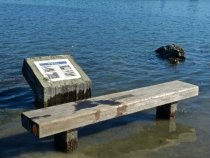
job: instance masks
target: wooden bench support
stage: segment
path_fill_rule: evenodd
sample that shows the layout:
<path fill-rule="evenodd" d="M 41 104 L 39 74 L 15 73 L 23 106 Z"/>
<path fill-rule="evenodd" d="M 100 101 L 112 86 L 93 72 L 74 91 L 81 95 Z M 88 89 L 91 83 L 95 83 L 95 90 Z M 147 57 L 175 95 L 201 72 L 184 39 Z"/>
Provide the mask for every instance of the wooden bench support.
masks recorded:
<path fill-rule="evenodd" d="M 78 131 L 76 130 L 71 130 L 73 131 L 68 131 L 60 133 L 54 135 L 54 145 L 55 149 L 60 151 L 67 152 L 71 152 L 77 149 L 78 143 Z"/>
<path fill-rule="evenodd" d="M 159 119 L 175 119 L 176 115 L 177 107 L 177 102 L 173 103 L 167 104 L 166 105 L 158 106 L 156 109 L 156 118 Z"/>

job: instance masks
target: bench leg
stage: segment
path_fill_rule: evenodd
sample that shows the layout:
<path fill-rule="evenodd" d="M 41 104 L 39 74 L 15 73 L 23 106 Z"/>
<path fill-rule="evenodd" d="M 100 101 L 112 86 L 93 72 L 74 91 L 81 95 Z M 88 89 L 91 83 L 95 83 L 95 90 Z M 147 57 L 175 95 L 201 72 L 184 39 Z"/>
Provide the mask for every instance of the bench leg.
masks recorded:
<path fill-rule="evenodd" d="M 157 107 L 156 112 L 156 119 L 175 119 L 176 115 L 177 107 L 177 103 L 171 103 L 169 104 L 168 104 Z"/>
<path fill-rule="evenodd" d="M 60 151 L 67 152 L 71 152 L 77 149 L 78 143 L 78 131 L 76 130 L 72 131 L 68 131 L 64 132 L 54 135 L 54 145 L 55 149 Z"/>
<path fill-rule="evenodd" d="M 171 132 L 175 132 L 176 130 L 176 123 L 175 119 L 171 119 L 170 121 L 169 119 L 169 130 L 170 134 Z"/>

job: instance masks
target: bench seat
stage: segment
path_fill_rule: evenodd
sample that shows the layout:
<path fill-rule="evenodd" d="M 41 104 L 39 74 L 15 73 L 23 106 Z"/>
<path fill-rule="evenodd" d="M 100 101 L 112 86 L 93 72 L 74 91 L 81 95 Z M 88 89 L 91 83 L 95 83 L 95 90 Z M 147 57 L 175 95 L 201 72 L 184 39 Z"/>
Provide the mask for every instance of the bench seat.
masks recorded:
<path fill-rule="evenodd" d="M 46 108 L 21 113 L 22 126 L 34 135 L 39 138 L 45 137 L 66 131 L 72 130 L 81 127 L 110 119 L 129 114 L 148 109 L 171 103 L 177 102 L 181 100 L 196 96 L 198 95 L 198 86 L 183 82 L 179 81 L 173 81 L 155 85 L 131 90 L 117 93 L 110 94 L 89 99 L 80 101 L 63 104 Z"/>

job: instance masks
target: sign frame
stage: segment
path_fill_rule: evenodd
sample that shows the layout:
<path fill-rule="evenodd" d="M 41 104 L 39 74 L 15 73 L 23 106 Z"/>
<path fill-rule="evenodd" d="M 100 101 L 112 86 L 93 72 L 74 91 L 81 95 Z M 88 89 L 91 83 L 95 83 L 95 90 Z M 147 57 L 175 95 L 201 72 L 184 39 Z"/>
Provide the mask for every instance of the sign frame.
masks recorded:
<path fill-rule="evenodd" d="M 81 78 L 81 76 L 74 66 L 73 65 L 68 59 L 53 59 L 51 60 L 46 60 L 38 61 L 34 61 L 34 63 L 40 72 L 43 76 L 45 78 L 49 80 L 50 81 L 57 81 L 68 80 Z"/>

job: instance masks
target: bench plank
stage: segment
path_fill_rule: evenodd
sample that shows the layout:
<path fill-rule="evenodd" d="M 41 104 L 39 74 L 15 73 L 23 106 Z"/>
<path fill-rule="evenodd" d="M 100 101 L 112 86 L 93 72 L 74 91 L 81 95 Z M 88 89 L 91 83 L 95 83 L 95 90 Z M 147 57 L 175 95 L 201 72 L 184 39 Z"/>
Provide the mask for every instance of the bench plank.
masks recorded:
<path fill-rule="evenodd" d="M 179 81 L 174 81 L 165 83 L 147 87 L 140 88 L 132 90 L 106 95 L 93 98 L 81 101 L 73 102 L 51 107 L 25 112 L 21 114 L 22 124 L 27 130 L 33 133 L 37 137 L 41 138 L 81 127 L 110 119 L 129 114 L 148 109 L 167 104 L 175 102 L 192 97 L 197 96 L 199 90 L 198 86 L 183 82 Z"/>

